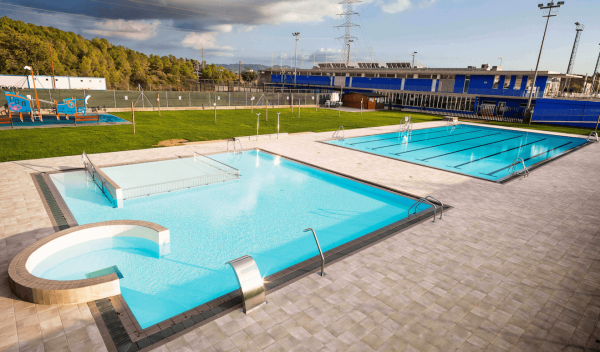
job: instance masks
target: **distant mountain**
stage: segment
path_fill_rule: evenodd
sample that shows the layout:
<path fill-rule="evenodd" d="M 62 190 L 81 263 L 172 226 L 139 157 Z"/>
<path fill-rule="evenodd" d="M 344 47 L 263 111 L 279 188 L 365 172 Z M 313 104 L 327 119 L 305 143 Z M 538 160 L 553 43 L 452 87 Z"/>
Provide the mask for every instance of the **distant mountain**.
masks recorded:
<path fill-rule="evenodd" d="M 243 72 L 245 68 L 249 68 L 255 70 L 255 71 L 262 70 L 269 68 L 270 66 L 263 65 L 259 64 L 246 64 L 242 63 L 241 68 Z M 237 73 L 239 69 L 239 64 L 216 64 L 217 66 L 221 66 L 226 69 L 232 72 Z"/>

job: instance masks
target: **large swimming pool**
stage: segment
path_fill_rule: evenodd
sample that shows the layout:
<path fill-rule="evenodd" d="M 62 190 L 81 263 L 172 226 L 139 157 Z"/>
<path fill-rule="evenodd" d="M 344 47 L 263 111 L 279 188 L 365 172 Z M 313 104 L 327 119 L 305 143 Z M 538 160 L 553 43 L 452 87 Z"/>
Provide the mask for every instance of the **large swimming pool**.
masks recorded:
<path fill-rule="evenodd" d="M 239 288 L 234 272 L 226 262 L 248 254 L 255 259 L 263 278 L 318 254 L 312 233 L 302 231 L 309 227 L 315 228 L 324 251 L 328 250 L 407 217 L 407 211 L 414 200 L 257 150 L 241 154 L 217 154 L 210 157 L 240 170 L 242 179 L 156 195 L 126 200 L 123 208 L 114 208 L 107 198 L 91 182 L 87 182 L 83 171 L 52 174 L 52 179 L 79 224 L 121 219 L 145 220 L 167 227 L 171 233 L 170 254 L 160 257 L 133 238 L 116 246 L 102 241 L 68 248 L 49 257 L 33 269 L 33 274 L 46 279 L 65 280 L 84 279 L 86 274 L 116 265 L 124 276 L 120 281 L 122 294 L 143 329 Z M 145 172 L 166 173 L 168 169 L 147 170 L 147 165 L 140 165 Z M 130 166 L 123 169 L 128 172 L 132 170 Z"/>
<path fill-rule="evenodd" d="M 586 143 L 586 139 L 560 136 L 470 125 L 456 125 L 376 135 L 327 141 L 327 143 L 445 170 L 500 182 L 510 176 L 509 167 L 516 158 L 522 158 L 528 167 L 567 152 Z M 523 168 L 519 166 L 517 171 Z"/>

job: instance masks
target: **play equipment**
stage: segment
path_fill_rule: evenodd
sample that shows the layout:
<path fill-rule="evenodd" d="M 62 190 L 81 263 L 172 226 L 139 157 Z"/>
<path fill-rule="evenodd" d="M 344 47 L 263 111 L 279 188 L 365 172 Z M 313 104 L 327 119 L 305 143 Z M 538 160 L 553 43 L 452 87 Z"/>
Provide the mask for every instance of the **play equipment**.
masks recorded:
<path fill-rule="evenodd" d="M 99 119 L 97 115 L 87 115 L 87 102 L 91 95 L 87 95 L 84 99 L 69 98 L 65 99 L 60 103 L 57 101 L 48 101 L 40 99 L 37 99 L 38 101 L 52 105 L 57 120 L 60 120 L 60 115 L 64 115 L 68 121 L 70 116 L 74 116 L 75 124 L 79 121 L 98 121 Z M 43 117 L 39 109 L 33 108 L 33 100 L 29 97 L 23 96 L 16 93 L 4 91 L 4 93 L 8 106 L 8 114 L 10 119 L 12 119 L 12 113 L 18 113 L 20 121 L 23 122 L 23 114 L 28 114 L 32 122 L 35 122 L 36 117 L 41 121 L 43 121 Z M 83 102 L 83 106 L 78 106 L 78 101 Z"/>

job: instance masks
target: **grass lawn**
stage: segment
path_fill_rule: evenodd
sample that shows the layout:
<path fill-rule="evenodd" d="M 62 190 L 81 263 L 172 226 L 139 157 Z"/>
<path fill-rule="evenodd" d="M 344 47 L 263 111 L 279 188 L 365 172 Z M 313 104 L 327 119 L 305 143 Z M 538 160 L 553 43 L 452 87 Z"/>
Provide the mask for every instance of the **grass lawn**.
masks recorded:
<path fill-rule="evenodd" d="M 260 134 L 277 133 L 277 112 L 281 112 L 280 119 L 280 132 L 293 133 L 311 131 L 316 132 L 333 131 L 343 124 L 345 129 L 349 129 L 398 124 L 401 117 L 410 114 L 414 122 L 441 120 L 440 116 L 394 111 L 359 113 L 342 112 L 338 119 L 338 112 L 333 110 L 308 108 L 301 109 L 301 118 L 297 117 L 297 107 L 292 115 L 290 108 L 283 109 L 269 109 L 269 121 L 265 121 L 265 109 L 255 109 L 253 114 L 250 110 L 218 110 L 217 115 L 217 124 L 214 123 L 214 110 L 198 111 L 162 111 L 159 118 L 157 112 L 135 112 L 136 134 L 132 135 L 132 125 L 127 125 L 6 130 L 0 130 L 0 162 L 43 158 L 82 154 L 83 149 L 87 154 L 151 148 L 163 140 L 176 139 L 185 139 L 191 141 L 204 141 L 229 138 L 256 134 L 256 113 L 260 113 Z M 113 113 L 119 117 L 131 121 L 131 113 Z"/>

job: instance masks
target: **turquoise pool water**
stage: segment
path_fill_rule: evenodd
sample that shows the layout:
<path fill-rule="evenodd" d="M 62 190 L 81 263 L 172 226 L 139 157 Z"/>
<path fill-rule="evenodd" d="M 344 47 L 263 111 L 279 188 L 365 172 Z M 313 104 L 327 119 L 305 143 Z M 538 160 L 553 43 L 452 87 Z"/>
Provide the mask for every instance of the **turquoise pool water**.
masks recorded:
<path fill-rule="evenodd" d="M 459 125 L 415 130 L 411 132 L 393 133 L 329 141 L 327 143 L 442 169 L 495 181 L 499 181 L 510 175 L 509 167 L 517 157 L 523 158 L 527 167 L 545 160 L 554 157 L 586 143 L 586 139 L 567 137 L 536 133 L 468 125 Z M 518 172 L 523 167 L 517 167 Z"/>
<path fill-rule="evenodd" d="M 315 228 L 324 251 L 335 247 L 406 217 L 413 200 L 356 182 L 266 153 L 251 150 L 242 154 L 217 154 L 210 157 L 241 170 L 241 180 L 222 183 L 134 199 L 126 200 L 123 208 L 114 208 L 99 190 L 91 183 L 86 183 L 84 172 L 67 172 L 50 175 L 79 224 L 120 219 L 130 219 L 151 221 L 169 228 L 171 236 L 170 253 L 159 259 L 145 240 L 131 239 L 114 245 L 101 241 L 68 248 L 49 257 L 33 269 L 34 274 L 43 278 L 72 280 L 85 278 L 85 274 L 116 265 L 124 276 L 120 281 L 123 295 L 143 329 L 238 288 L 234 271 L 226 262 L 248 254 L 255 259 L 263 277 L 267 276 L 318 254 L 312 233 L 302 231 L 309 227 Z M 153 171 L 159 178 L 169 173 L 169 169 L 161 168 Z"/>

